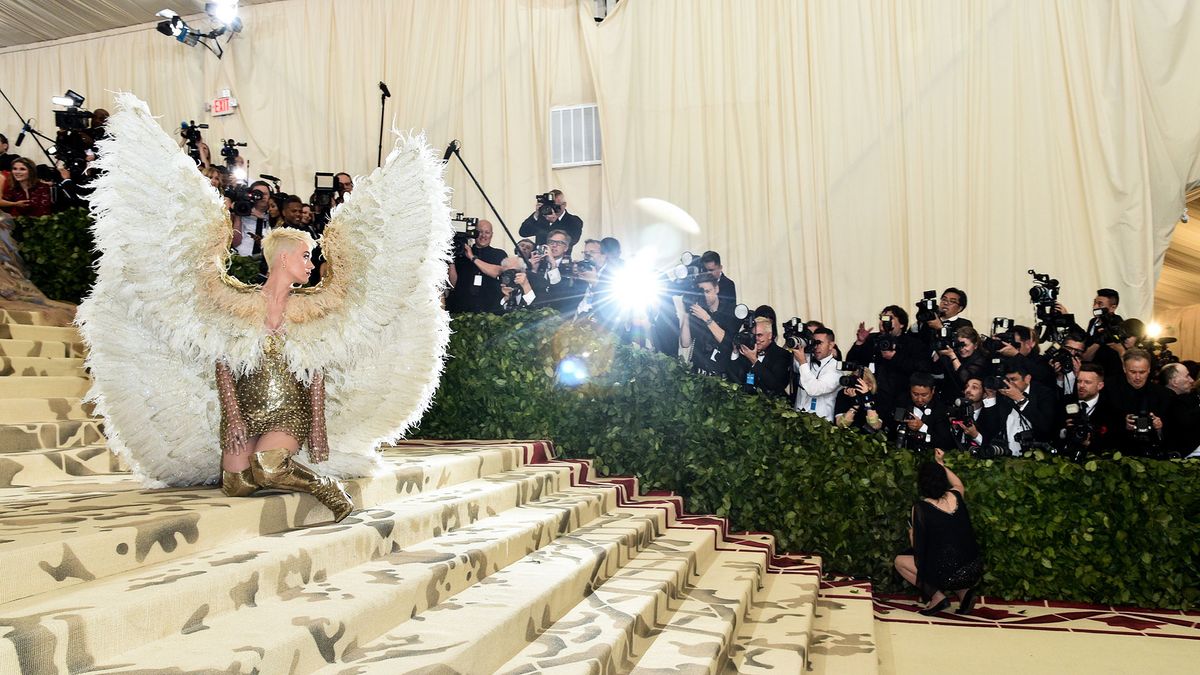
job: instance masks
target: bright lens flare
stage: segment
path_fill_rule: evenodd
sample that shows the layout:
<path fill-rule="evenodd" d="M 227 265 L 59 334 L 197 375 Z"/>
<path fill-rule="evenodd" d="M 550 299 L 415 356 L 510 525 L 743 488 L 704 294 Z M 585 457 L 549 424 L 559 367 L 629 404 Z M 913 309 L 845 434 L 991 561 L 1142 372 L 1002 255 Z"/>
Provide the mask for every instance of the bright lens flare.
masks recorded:
<path fill-rule="evenodd" d="M 567 357 L 560 362 L 557 371 L 557 380 L 559 384 L 567 386 L 576 386 L 585 383 L 589 376 L 588 370 L 585 362 L 579 358 L 571 357 Z"/>
<path fill-rule="evenodd" d="M 237 167 L 233 169 L 233 175 L 236 180 L 243 181 L 247 179 L 247 173 L 245 168 L 241 167 Z"/>
<path fill-rule="evenodd" d="M 655 302 L 662 290 L 660 276 L 643 258 L 635 258 L 615 275 L 612 288 L 612 294 L 619 306 L 628 311 L 644 310 Z"/>
<path fill-rule="evenodd" d="M 1150 322 L 1146 328 L 1146 335 L 1150 338 L 1157 338 L 1162 336 L 1163 328 L 1158 322 Z"/>

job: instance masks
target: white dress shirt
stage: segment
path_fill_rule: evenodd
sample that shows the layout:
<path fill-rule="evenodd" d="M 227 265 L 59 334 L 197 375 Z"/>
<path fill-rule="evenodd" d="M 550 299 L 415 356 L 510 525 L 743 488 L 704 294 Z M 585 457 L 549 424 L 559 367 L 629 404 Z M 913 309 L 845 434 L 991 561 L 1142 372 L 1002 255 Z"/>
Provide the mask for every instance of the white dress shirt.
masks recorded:
<path fill-rule="evenodd" d="M 797 395 L 795 406 L 797 410 L 818 415 L 831 422 L 834 418 L 834 410 L 841 374 L 840 366 L 832 354 L 819 362 L 810 360 L 802 364 L 794 359 L 793 365 L 799 375 L 800 389 Z"/>
<path fill-rule="evenodd" d="M 1028 404 L 1029 386 L 1022 392 L 1024 399 L 1018 404 L 1014 402 L 1014 406 L 1006 419 L 1006 431 L 1008 439 L 1008 446 L 1010 451 L 1013 456 L 1019 456 L 1021 452 L 1020 442 L 1016 440 L 1016 434 L 1030 428 L 1028 422 L 1020 415 L 1020 411 Z"/>

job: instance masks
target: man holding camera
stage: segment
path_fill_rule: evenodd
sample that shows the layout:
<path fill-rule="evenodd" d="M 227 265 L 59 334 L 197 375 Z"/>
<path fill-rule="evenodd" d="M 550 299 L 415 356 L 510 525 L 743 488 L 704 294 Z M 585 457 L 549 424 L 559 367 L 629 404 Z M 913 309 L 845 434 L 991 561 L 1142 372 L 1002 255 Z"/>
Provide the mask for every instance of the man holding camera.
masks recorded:
<path fill-rule="evenodd" d="M 1126 351 L 1122 359 L 1124 377 L 1114 385 L 1109 384 L 1113 392 L 1113 398 L 1123 423 L 1119 425 L 1114 442 L 1123 451 L 1139 452 L 1146 455 L 1154 455 L 1163 449 L 1164 438 L 1171 430 L 1165 428 L 1171 404 L 1171 391 L 1150 381 L 1151 355 L 1142 349 L 1133 348 Z"/>
<path fill-rule="evenodd" d="M 836 348 L 834 332 L 828 328 L 822 327 L 813 331 L 813 341 L 803 348 L 793 349 L 794 366 L 799 384 L 794 407 L 799 411 L 817 415 L 833 423 L 837 396 L 840 389 L 841 370 L 834 354 Z"/>
<path fill-rule="evenodd" d="M 545 194 L 537 195 L 537 205 L 533 213 L 522 222 L 519 233 L 523 237 L 533 237 L 536 246 L 541 246 L 548 243 L 551 231 L 555 229 L 563 230 L 568 235 L 571 245 L 582 238 L 583 223 L 579 217 L 567 212 L 565 197 L 561 190 L 555 189 Z"/>
<path fill-rule="evenodd" d="M 931 373 L 917 372 L 910 377 L 907 402 L 896 410 L 895 419 L 897 425 L 894 431 L 893 441 L 902 447 L 917 450 L 933 448 L 946 449 L 955 447 L 955 441 L 945 405 L 935 399 L 935 381 Z"/>
<path fill-rule="evenodd" d="M 740 385 L 748 392 L 760 392 L 773 397 L 786 398 L 786 390 L 790 380 L 791 355 L 776 343 L 771 318 L 763 316 L 759 316 L 754 319 L 753 336 L 754 342 L 752 346 L 737 344 L 738 357 L 729 365 L 727 373 L 730 380 Z"/>
<path fill-rule="evenodd" d="M 964 387 L 960 405 L 950 412 L 950 420 L 960 448 L 965 450 L 977 447 L 985 447 L 1003 436 L 1005 427 L 1005 415 L 1002 408 L 997 405 L 996 392 L 985 388 L 984 378 L 977 376 L 968 377 Z"/>
<path fill-rule="evenodd" d="M 1007 342 L 995 353 L 1004 358 L 1025 357 L 1031 370 L 1032 382 L 1045 387 L 1052 387 L 1056 380 L 1055 372 L 1051 365 L 1042 356 L 1039 345 L 1036 332 L 1028 326 L 1020 325 L 1014 325 L 1011 329 L 1011 334 L 1017 344 Z"/>
<path fill-rule="evenodd" d="M 724 375 L 730 364 L 730 353 L 732 337 L 737 331 L 739 322 L 729 309 L 721 305 L 718 295 L 718 282 L 706 273 L 701 273 L 694 282 L 700 297 L 683 300 L 684 312 L 681 318 L 679 342 L 681 349 L 691 349 L 691 363 L 695 371 L 718 376 Z"/>
<path fill-rule="evenodd" d="M 271 192 L 270 184 L 260 180 L 252 183 L 249 187 L 251 195 L 255 197 L 250 213 L 245 216 L 234 216 L 238 221 L 241 234 L 241 240 L 235 248 L 235 254 L 245 256 L 262 254 L 261 245 L 261 240 L 270 230 L 268 219 L 268 208 Z"/>
<path fill-rule="evenodd" d="M 548 235 L 547 244 L 535 250 L 530 261 L 532 270 L 534 287 L 538 296 L 537 305 L 552 308 L 564 313 L 574 312 L 579 303 L 585 288 L 585 283 L 575 278 L 573 266 L 569 256 L 572 241 L 568 233 L 560 229 L 554 229 Z"/>
<path fill-rule="evenodd" d="M 1057 392 L 1060 398 L 1064 397 L 1073 398 L 1076 394 L 1078 377 L 1084 364 L 1083 360 L 1086 349 L 1086 337 L 1082 332 L 1072 331 L 1063 338 L 1060 348 L 1061 352 L 1069 356 L 1071 360 L 1071 369 L 1064 368 L 1064 363 L 1057 359 L 1049 361 L 1049 365 L 1054 373 Z M 1104 372 L 1103 367 L 1098 364 L 1092 364 L 1098 366 L 1100 373 Z"/>
<path fill-rule="evenodd" d="M 846 354 L 846 361 L 868 364 L 876 377 L 878 409 L 891 412 L 899 401 L 907 394 L 910 376 L 916 372 L 929 369 L 929 363 L 924 346 L 916 335 L 908 332 L 909 316 L 904 309 L 896 305 L 890 305 L 882 309 L 879 315 L 878 332 L 870 332 L 861 321 L 857 330 L 855 343 Z"/>
<path fill-rule="evenodd" d="M 488 220 L 480 220 L 477 224 L 477 236 L 474 242 L 465 243 L 460 250 L 454 252 L 454 259 L 449 269 L 450 292 L 447 301 L 447 310 L 452 313 L 473 312 L 496 312 L 500 302 L 501 294 L 499 281 L 501 265 L 506 257 L 504 251 L 490 246 L 493 236 L 493 226 Z"/>
<path fill-rule="evenodd" d="M 1052 439 L 1054 430 L 1054 396 L 1050 390 L 1032 383 L 1031 369 L 1027 359 L 1017 356 L 1005 363 L 1003 387 L 998 390 L 998 404 L 1005 416 L 1005 430 L 1009 450 L 1014 457 L 1022 453 L 1022 443 L 1048 442 Z"/>
<path fill-rule="evenodd" d="M 1120 329 L 1123 319 L 1117 312 L 1119 304 L 1119 294 L 1115 289 L 1102 288 L 1097 290 L 1093 303 L 1093 316 L 1086 330 L 1089 341 L 1083 360 L 1101 365 L 1110 378 L 1117 379 L 1124 368 L 1122 355 L 1115 345 L 1119 345 Z"/>
<path fill-rule="evenodd" d="M 1065 445 L 1091 454 L 1103 452 L 1113 447 L 1113 440 L 1124 425 L 1124 421 L 1110 396 L 1103 394 L 1105 386 L 1105 374 L 1102 367 L 1092 362 L 1080 366 L 1077 373 L 1075 394 L 1068 399 L 1064 407 L 1065 416 L 1058 435 Z"/>
<path fill-rule="evenodd" d="M 501 263 L 501 272 L 499 278 L 501 292 L 500 311 L 505 313 L 532 306 L 537 299 L 537 295 L 526 273 L 526 265 L 525 260 L 517 256 L 508 256 Z"/>

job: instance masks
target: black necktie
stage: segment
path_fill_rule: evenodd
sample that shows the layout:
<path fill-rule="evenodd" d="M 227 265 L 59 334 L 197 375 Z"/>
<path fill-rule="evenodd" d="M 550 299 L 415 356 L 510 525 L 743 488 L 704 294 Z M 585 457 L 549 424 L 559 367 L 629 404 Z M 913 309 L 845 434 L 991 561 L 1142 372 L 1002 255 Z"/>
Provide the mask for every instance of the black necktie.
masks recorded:
<path fill-rule="evenodd" d="M 1081 402 L 1081 407 L 1082 411 L 1086 416 L 1090 417 L 1091 411 L 1087 402 Z"/>

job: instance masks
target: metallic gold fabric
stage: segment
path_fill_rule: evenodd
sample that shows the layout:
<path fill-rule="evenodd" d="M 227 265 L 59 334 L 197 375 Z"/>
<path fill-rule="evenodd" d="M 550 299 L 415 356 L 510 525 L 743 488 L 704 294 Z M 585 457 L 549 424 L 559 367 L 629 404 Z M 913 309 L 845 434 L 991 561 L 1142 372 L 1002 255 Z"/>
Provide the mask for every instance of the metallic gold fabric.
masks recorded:
<path fill-rule="evenodd" d="M 283 351 L 284 336 L 272 334 L 267 336 L 262 360 L 257 370 L 245 376 L 236 378 L 235 383 L 237 410 L 247 427 L 247 436 L 254 436 L 273 431 L 287 432 L 301 444 L 308 442 L 312 419 L 312 406 L 309 388 L 295 378 L 288 368 Z M 225 439 L 225 432 L 231 412 L 223 402 L 222 408 L 221 437 Z"/>

